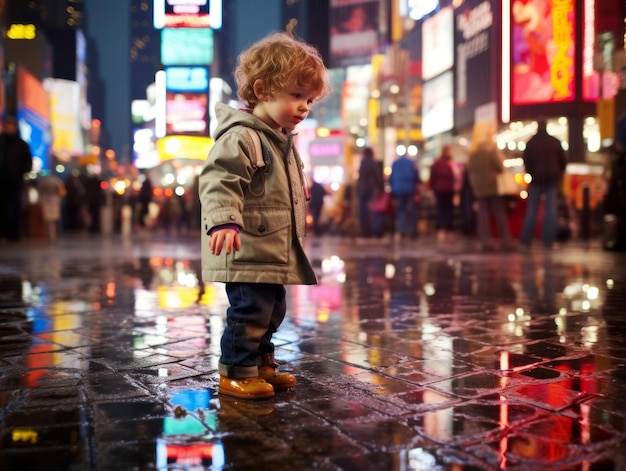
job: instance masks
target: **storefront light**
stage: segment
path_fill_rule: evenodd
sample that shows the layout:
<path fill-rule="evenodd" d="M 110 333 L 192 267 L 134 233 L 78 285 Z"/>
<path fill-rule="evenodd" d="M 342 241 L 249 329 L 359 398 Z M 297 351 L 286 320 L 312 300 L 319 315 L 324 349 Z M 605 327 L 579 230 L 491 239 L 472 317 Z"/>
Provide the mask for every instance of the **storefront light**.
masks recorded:
<path fill-rule="evenodd" d="M 170 173 L 167 173 L 163 178 L 163 182 L 165 185 L 169 185 L 175 182 L 175 178 L 174 174 Z"/>
<path fill-rule="evenodd" d="M 587 142 L 587 147 L 590 152 L 598 152 L 601 148 L 601 140 L 599 132 L 590 132 L 588 133 Z"/>

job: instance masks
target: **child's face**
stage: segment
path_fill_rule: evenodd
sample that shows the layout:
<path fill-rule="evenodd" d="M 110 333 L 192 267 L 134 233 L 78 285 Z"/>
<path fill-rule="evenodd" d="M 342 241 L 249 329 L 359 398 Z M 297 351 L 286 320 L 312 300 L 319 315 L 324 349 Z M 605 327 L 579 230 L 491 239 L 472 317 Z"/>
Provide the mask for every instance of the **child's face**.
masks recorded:
<path fill-rule="evenodd" d="M 274 129 L 279 130 L 284 130 L 290 132 L 302 121 L 306 118 L 316 97 L 311 89 L 295 85 L 288 87 L 284 90 L 272 96 L 267 96 L 259 97 L 261 100 L 254 108 L 253 114 L 259 118 Z"/>

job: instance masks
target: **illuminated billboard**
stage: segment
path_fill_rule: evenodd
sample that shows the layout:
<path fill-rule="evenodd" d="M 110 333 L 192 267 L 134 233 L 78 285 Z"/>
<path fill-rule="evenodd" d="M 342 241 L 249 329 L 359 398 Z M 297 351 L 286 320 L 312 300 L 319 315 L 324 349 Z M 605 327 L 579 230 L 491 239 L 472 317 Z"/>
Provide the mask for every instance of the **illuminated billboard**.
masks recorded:
<path fill-rule="evenodd" d="M 161 63 L 165 66 L 209 66 L 213 61 L 213 31 L 209 29 L 179 28 L 166 28 L 161 31 Z"/>
<path fill-rule="evenodd" d="M 447 71 L 435 78 L 424 83 L 423 88 L 422 134 L 426 138 L 451 130 L 454 124 L 453 75 L 451 71 Z"/>
<path fill-rule="evenodd" d="M 209 75 L 207 67 L 168 67 L 165 69 L 166 77 L 166 88 L 170 91 L 186 91 L 207 92 L 209 87 Z"/>
<path fill-rule="evenodd" d="M 208 133 L 207 119 L 208 101 L 208 93 L 203 92 L 166 91 L 166 135 L 179 134 L 195 135 L 206 136 Z"/>
<path fill-rule="evenodd" d="M 153 21 L 155 29 L 170 28 L 206 28 L 219 29 L 222 25 L 222 0 L 154 0 L 153 7 Z"/>
<path fill-rule="evenodd" d="M 453 25 L 454 19 L 453 10 L 451 6 L 440 10 L 437 14 L 423 21 L 422 30 L 422 80 L 428 80 L 451 68 L 454 62 L 454 49 L 453 45 L 454 39 Z"/>
<path fill-rule="evenodd" d="M 43 84 L 50 97 L 50 102 L 52 133 L 52 151 L 57 157 L 66 158 L 83 154 L 85 149 L 84 148 L 82 130 L 80 125 L 81 95 L 80 85 L 76 82 L 62 79 L 46 78 Z"/>
<path fill-rule="evenodd" d="M 494 55 L 491 45 L 495 44 L 494 37 L 494 19 L 496 8 L 492 0 L 466 0 L 455 12 L 455 62 L 456 66 L 455 83 L 455 127 L 460 128 L 471 125 L 474 121 L 474 114 L 476 109 L 485 104 L 497 101 L 497 88 L 494 84 L 492 69 Z"/>
<path fill-rule="evenodd" d="M 370 63 L 371 56 L 379 52 L 381 47 L 381 37 L 378 28 L 379 23 L 380 0 L 331 0 L 330 23 L 330 43 L 331 67 L 343 67 L 353 65 L 362 65 Z"/>
<path fill-rule="evenodd" d="M 51 142 L 50 119 L 50 97 L 40 81 L 23 67 L 18 65 L 16 78 L 17 94 L 17 113 L 20 135 L 29 145 L 33 159 L 33 166 L 36 170 L 49 168 L 48 155 Z"/>
<path fill-rule="evenodd" d="M 165 83 L 166 87 L 165 106 L 166 127 L 165 131 L 167 135 L 176 134 L 199 135 L 204 136 L 208 135 L 208 122 L 207 118 L 208 108 L 209 74 L 207 67 L 167 67 L 165 71 Z"/>
<path fill-rule="evenodd" d="M 521 105 L 572 101 L 575 96 L 575 32 L 576 4 L 575 0 L 548 1 L 544 0 L 514 0 L 511 5 L 512 63 L 511 79 L 512 83 L 512 105 Z"/>

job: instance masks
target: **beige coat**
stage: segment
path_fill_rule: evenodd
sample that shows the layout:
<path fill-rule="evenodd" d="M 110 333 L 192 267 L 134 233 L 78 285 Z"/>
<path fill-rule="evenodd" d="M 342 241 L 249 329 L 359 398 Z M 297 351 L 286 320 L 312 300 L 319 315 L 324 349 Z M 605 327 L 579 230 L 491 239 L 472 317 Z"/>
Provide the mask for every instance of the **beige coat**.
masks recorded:
<path fill-rule="evenodd" d="M 504 170 L 502 157 L 495 145 L 487 144 L 480 144 L 469 156 L 467 166 L 468 175 L 470 183 L 476 198 L 484 198 L 498 196 L 498 185 L 497 181 L 498 177 Z"/>
<path fill-rule="evenodd" d="M 292 144 L 292 136 L 277 132 L 249 113 L 219 103 L 216 107 L 216 115 L 219 123 L 214 133 L 215 141 L 199 177 L 199 194 L 202 210 L 202 276 L 204 281 L 225 282 L 247 282 L 285 284 L 315 284 L 317 280 L 311 265 L 302 247 L 301 238 L 305 236 L 306 218 L 306 202 L 303 186 L 302 163 L 296 150 L 288 151 Z M 208 234 L 213 227 L 225 224 L 235 224 L 241 227 L 241 249 L 228 256 L 224 251 L 218 256 L 211 254 Z M 265 168 L 256 168 L 254 145 L 244 126 L 257 130 L 264 150 Z"/>
<path fill-rule="evenodd" d="M 51 174 L 43 177 L 39 180 L 37 187 L 39 193 L 42 211 L 43 220 L 47 222 L 56 222 L 60 220 L 62 199 L 66 192 L 65 187 L 61 179 L 55 175 Z"/>

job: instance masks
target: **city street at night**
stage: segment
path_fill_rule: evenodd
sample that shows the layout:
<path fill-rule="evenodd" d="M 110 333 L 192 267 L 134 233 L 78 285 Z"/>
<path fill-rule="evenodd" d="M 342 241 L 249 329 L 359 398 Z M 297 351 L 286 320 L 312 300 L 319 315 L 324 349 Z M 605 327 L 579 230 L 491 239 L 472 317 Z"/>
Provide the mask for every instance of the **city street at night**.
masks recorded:
<path fill-rule="evenodd" d="M 288 286 L 288 316 L 274 337 L 281 369 L 297 376 L 297 387 L 267 400 L 246 401 L 217 395 L 219 342 L 228 304 L 222 284 L 199 284 L 199 235 L 178 237 L 145 233 L 126 236 L 66 236 L 54 243 L 35 239 L 0 245 L 0 470 L 312 470 L 611 470 L 626 470 L 626 254 L 603 251 L 598 241 L 574 241 L 548 251 L 538 246 L 526 251 L 476 253 L 472 241 L 460 238 L 441 245 L 431 235 L 407 241 L 307 237 L 305 246 L 319 277 L 318 286 Z"/>

